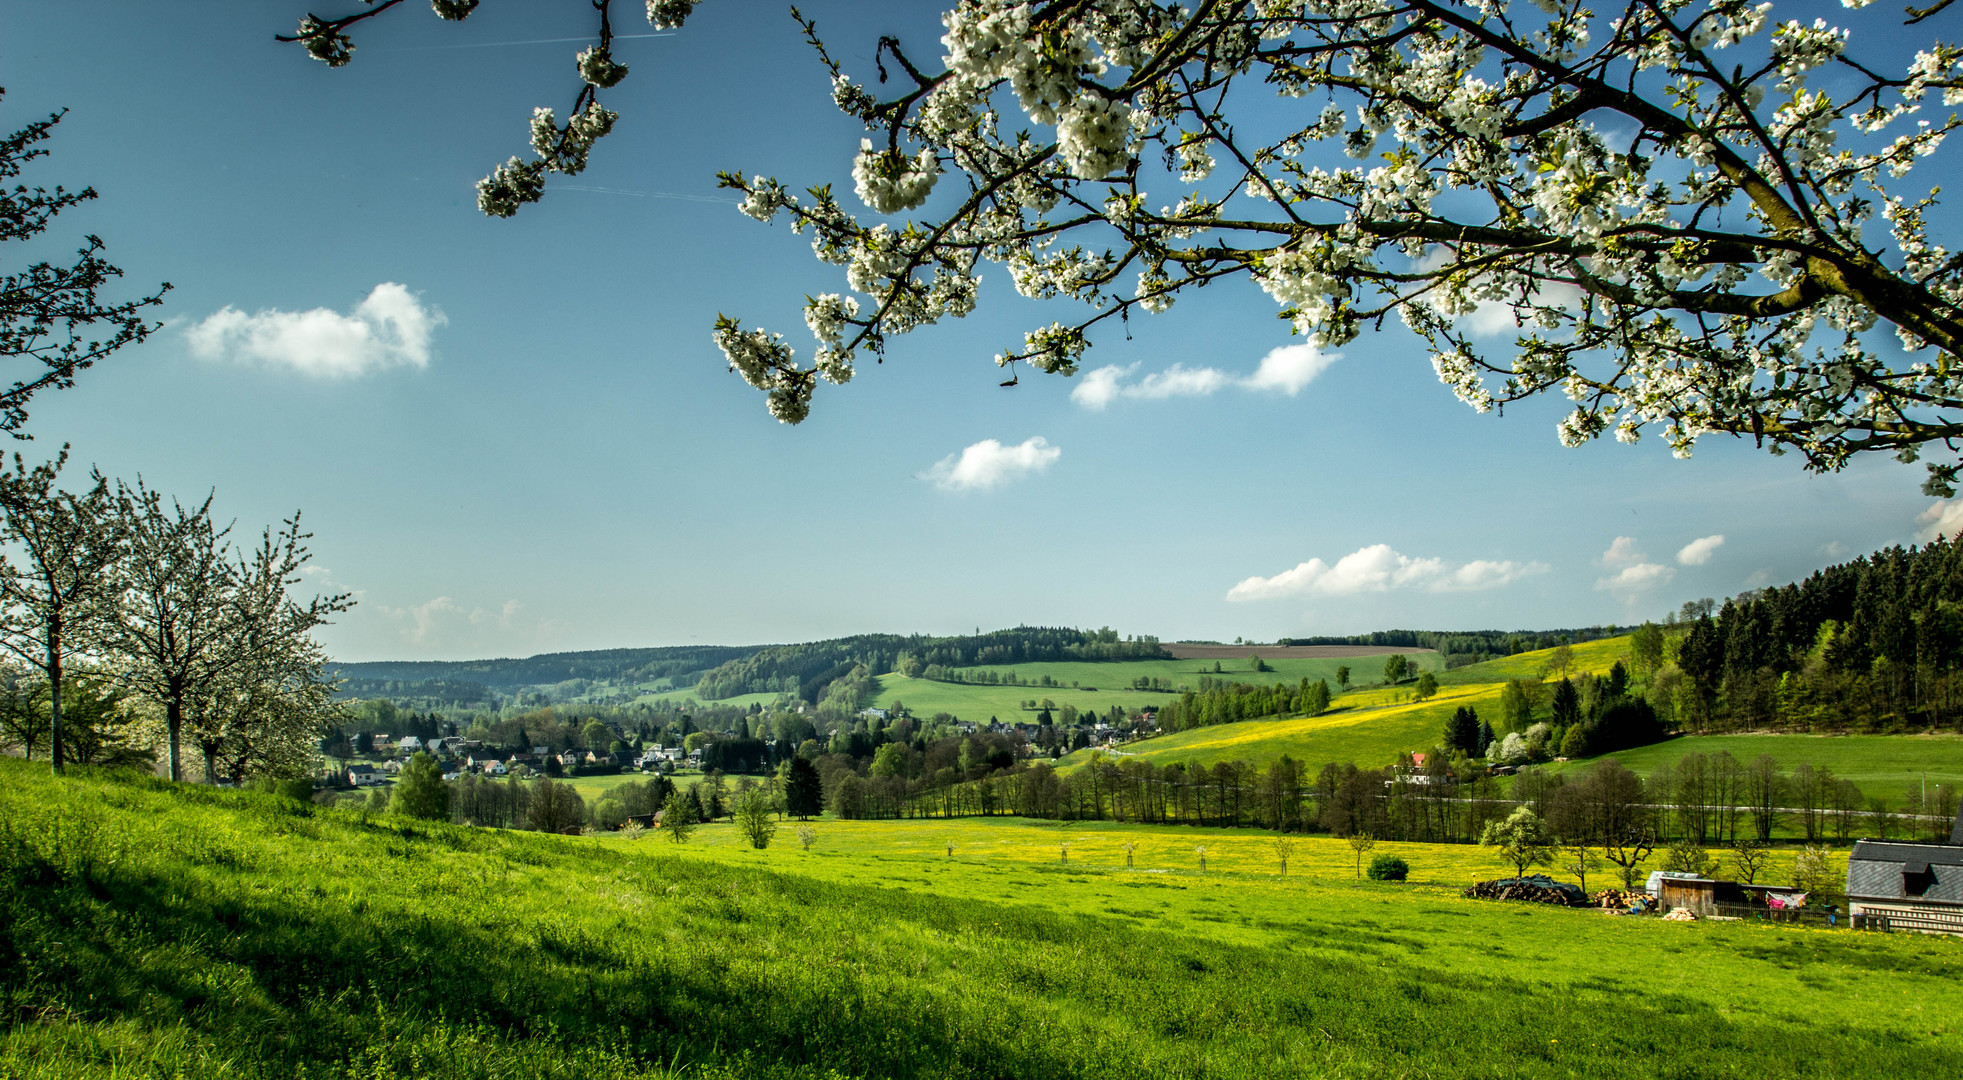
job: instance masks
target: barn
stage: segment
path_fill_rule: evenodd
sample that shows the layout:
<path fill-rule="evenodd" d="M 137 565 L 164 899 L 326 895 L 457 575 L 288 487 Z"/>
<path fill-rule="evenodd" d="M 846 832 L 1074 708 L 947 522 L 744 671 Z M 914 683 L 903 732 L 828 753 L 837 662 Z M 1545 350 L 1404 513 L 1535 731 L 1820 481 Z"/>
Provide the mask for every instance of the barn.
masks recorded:
<path fill-rule="evenodd" d="M 1963 812 L 1959 814 L 1948 844 L 1911 843 L 1859 840 L 1850 855 L 1846 893 L 1850 915 L 1895 929 L 1963 936 Z"/>

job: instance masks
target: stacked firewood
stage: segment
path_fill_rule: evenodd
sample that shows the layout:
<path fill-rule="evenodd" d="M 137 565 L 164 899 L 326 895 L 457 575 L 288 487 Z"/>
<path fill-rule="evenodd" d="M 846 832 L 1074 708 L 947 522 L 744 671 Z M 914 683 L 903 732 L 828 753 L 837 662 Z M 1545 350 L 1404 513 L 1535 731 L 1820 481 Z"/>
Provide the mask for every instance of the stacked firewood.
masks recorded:
<path fill-rule="evenodd" d="M 1464 890 L 1463 895 L 1469 898 L 1497 900 L 1513 900 L 1569 906 L 1586 906 L 1587 900 L 1579 888 L 1571 884 L 1556 882 L 1546 877 L 1537 875 L 1523 878 L 1509 878 L 1480 882 Z"/>

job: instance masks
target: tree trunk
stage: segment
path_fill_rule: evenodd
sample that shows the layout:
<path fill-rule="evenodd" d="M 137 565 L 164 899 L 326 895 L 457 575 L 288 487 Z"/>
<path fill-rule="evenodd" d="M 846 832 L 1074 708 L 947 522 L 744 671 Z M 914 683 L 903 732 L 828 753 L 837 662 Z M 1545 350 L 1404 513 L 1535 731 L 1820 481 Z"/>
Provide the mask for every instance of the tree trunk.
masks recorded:
<path fill-rule="evenodd" d="M 167 748 L 169 777 L 172 782 L 182 783 L 180 744 L 182 717 L 181 701 L 175 694 L 166 701 Z"/>
<path fill-rule="evenodd" d="M 47 649 L 46 672 L 49 678 L 51 701 L 51 755 L 53 772 L 58 774 L 64 771 L 64 757 L 62 739 L 62 676 L 60 643 L 62 631 L 60 611 L 57 607 L 51 614 L 47 629 Z"/>

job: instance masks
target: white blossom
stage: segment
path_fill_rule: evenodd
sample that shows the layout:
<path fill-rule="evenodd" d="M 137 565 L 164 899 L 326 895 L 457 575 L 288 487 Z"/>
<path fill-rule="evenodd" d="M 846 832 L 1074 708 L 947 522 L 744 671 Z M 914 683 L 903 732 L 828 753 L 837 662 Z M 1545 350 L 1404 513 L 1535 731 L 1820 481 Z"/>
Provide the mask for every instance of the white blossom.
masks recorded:
<path fill-rule="evenodd" d="M 924 147 L 911 159 L 897 150 L 876 150 L 870 139 L 863 139 L 852 170 L 857 194 L 868 207 L 882 214 L 914 209 L 924 203 L 940 174 L 940 165 L 932 150 Z"/>

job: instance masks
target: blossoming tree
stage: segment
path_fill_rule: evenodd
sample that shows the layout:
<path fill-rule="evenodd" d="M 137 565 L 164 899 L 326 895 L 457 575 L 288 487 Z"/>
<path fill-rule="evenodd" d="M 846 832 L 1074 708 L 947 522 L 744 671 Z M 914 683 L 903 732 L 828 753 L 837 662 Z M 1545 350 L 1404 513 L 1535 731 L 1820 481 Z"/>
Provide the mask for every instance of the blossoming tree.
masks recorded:
<path fill-rule="evenodd" d="M 808 365 L 780 335 L 720 318 L 713 335 L 732 366 L 786 423 L 806 417 L 817 382 L 846 383 L 859 357 L 884 354 L 889 337 L 973 310 L 984 263 L 999 265 L 1024 296 L 1076 300 L 1071 317 L 1033 330 L 994 360 L 1067 375 L 1079 368 L 1097 324 L 1162 310 L 1198 286 L 1242 275 L 1267 292 L 1312 347 L 1336 347 L 1394 315 L 1427 343 L 1439 378 L 1479 411 L 1558 389 L 1575 403 L 1559 430 L 1570 445 L 1610 432 L 1629 442 L 1653 425 L 1681 456 L 1706 432 L 1739 434 L 1826 471 L 1867 450 L 1913 460 L 1937 443 L 1952 451 L 1929 463 L 1929 492 L 1952 494 L 1963 432 L 1963 261 L 1931 236 L 1936 191 L 1905 186 L 1911 169 L 1938 150 L 1958 119 L 1932 110 L 1963 102 L 1963 50 L 1937 41 L 1910 55 L 1887 40 L 1903 15 L 1860 13 L 1864 49 L 1901 54 L 1894 68 L 1852 52 L 1850 30 L 1775 16 L 1772 3 L 1747 0 L 1637 0 L 1603 14 L 1572 0 L 1192 0 L 1189 7 L 1136 0 L 965 0 L 944 15 L 938 63 L 890 37 L 877 41 L 874 84 L 842 69 L 809 20 L 792 10 L 831 79 L 835 104 L 866 125 L 851 171 L 862 213 L 821 185 L 800 192 L 771 177 L 722 174 L 749 216 L 809 233 L 818 258 L 843 267 L 849 291 L 810 298 L 804 315 L 817 343 Z M 544 107 L 532 116 L 532 158 L 513 157 L 478 184 L 480 208 L 502 217 L 543 196 L 550 173 L 577 174 L 616 118 L 599 100 L 628 74 L 611 56 L 613 0 L 590 0 L 599 25 L 575 64 L 581 83 L 566 122 Z M 304 19 L 291 39 L 331 66 L 352 58 L 351 28 L 402 3 L 374 0 L 355 15 Z M 694 0 L 647 0 L 646 17 L 657 28 L 681 28 Z M 1509 316 L 1516 333 L 1497 350 L 1482 341 L 1467 315 Z M 478 0 L 432 0 L 438 16 L 463 20 Z M 1948 6 L 1939 0 L 1905 17 L 1918 23 Z"/>

